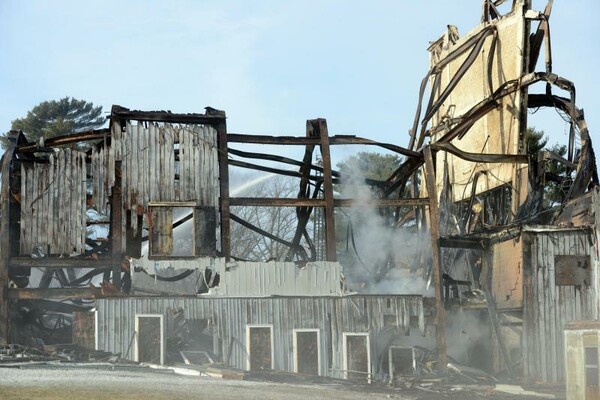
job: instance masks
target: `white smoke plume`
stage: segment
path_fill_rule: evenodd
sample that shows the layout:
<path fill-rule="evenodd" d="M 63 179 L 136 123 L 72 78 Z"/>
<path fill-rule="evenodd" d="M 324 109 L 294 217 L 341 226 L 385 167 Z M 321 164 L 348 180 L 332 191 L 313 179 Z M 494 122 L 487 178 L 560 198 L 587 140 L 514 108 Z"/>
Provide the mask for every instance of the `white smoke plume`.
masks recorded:
<path fill-rule="evenodd" d="M 338 239 L 338 251 L 349 287 L 365 284 L 361 291 L 376 294 L 412 294 L 433 295 L 433 289 L 428 287 L 424 277 L 430 263 L 430 240 L 428 235 L 417 232 L 416 227 L 398 228 L 393 226 L 393 216 L 384 216 L 375 208 L 368 206 L 374 200 L 374 194 L 369 186 L 365 184 L 361 171 L 352 171 L 351 177 L 343 181 L 339 188 L 342 197 L 356 199 L 356 205 L 350 209 L 340 209 L 335 214 L 339 222 L 337 235 L 343 240 Z"/>

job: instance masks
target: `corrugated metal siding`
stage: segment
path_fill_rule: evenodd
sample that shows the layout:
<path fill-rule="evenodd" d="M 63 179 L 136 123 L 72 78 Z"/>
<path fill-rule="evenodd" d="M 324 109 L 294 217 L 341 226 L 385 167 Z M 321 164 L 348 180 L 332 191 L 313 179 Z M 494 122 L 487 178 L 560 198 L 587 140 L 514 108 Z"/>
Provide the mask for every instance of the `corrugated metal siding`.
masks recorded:
<path fill-rule="evenodd" d="M 342 275 L 340 263 L 323 261 L 307 263 L 302 269 L 290 262 L 234 262 L 226 263 L 224 258 L 200 258 L 192 260 L 152 260 L 144 257 L 139 259 L 133 259 L 131 262 L 134 267 L 141 267 L 149 273 L 154 274 L 166 269 L 201 269 L 210 268 L 220 274 L 220 285 L 212 289 L 210 294 L 218 296 L 269 296 L 273 295 L 292 296 L 339 295 L 343 293 L 340 279 Z M 177 283 L 169 283 L 152 280 L 134 273 L 134 288 L 168 292 L 170 287 L 176 288 Z M 195 274 L 189 278 L 197 282 L 199 276 Z"/>
<path fill-rule="evenodd" d="M 273 295 L 302 296 L 342 294 L 340 278 L 342 276 L 340 263 L 334 262 L 309 262 L 302 269 L 290 262 L 238 262 L 232 263 L 216 262 L 215 267 L 221 278 L 221 282 L 218 288 L 215 288 L 214 293 L 220 296 L 260 296 Z"/>
<path fill-rule="evenodd" d="M 338 297 L 278 297 L 256 298 L 149 298 L 103 299 L 97 300 L 98 320 L 98 349 L 119 353 L 133 360 L 135 343 L 127 350 L 134 334 L 135 314 L 167 314 L 169 309 L 183 308 L 186 319 L 208 319 L 213 327 L 213 334 L 221 339 L 219 351 L 224 361 L 229 359 L 229 365 L 242 369 L 247 367 L 246 325 L 273 325 L 274 365 L 276 370 L 293 371 L 293 329 L 320 329 L 321 367 L 322 374 L 342 378 L 343 360 L 343 332 L 369 332 L 371 336 L 372 372 L 376 373 L 379 364 L 374 350 L 378 333 L 384 328 L 384 315 L 396 315 L 397 327 L 402 331 L 410 328 L 411 317 L 418 318 L 421 334 L 425 332 L 422 296 L 359 296 Z M 231 354 L 227 354 L 232 340 Z"/>
<path fill-rule="evenodd" d="M 530 242 L 524 244 L 526 271 L 524 291 L 524 322 L 523 354 L 525 378 L 533 382 L 563 382 L 565 365 L 563 330 L 568 321 L 597 318 L 597 295 L 595 286 L 555 286 L 554 255 L 591 255 L 594 282 L 597 278 L 597 261 L 596 250 L 590 242 L 594 238 L 591 232 L 574 231 L 538 232 L 524 233 L 524 239 Z"/>

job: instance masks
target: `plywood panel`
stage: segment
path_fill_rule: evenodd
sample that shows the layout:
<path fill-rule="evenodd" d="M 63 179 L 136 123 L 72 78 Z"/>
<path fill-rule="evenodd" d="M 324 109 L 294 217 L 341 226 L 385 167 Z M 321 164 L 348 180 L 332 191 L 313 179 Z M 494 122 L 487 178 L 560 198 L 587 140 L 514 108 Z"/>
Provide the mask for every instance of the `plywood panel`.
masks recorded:
<path fill-rule="evenodd" d="M 471 108 L 488 97 L 505 82 L 521 77 L 524 54 L 524 19 L 517 6 L 517 11 L 502 18 L 495 23 L 497 30 L 497 39 L 495 49 L 492 45 L 494 38 L 489 24 L 481 25 L 458 40 L 455 44 L 439 42 L 438 46 L 432 49 L 432 66 L 455 52 L 457 48 L 470 39 L 486 30 L 490 32 L 485 38 L 476 60 L 447 98 L 432 119 L 432 129 L 441 128 L 432 138 L 433 143 L 446 133 L 444 126 L 451 127 Z M 476 122 L 462 139 L 456 138 L 451 142 L 461 150 L 474 153 L 494 153 L 517 154 L 519 149 L 521 94 L 517 92 L 504 98 L 499 102 L 498 107 Z M 479 180 L 476 192 L 480 193 L 513 181 L 516 167 L 510 164 L 490 164 L 466 162 L 455 156 L 440 151 L 436 165 L 443 168 L 445 159 L 449 166 L 449 178 L 453 188 L 453 198 L 456 202 L 470 196 L 474 173 L 481 170 L 488 170 L 487 178 Z M 472 51 L 468 50 L 441 69 L 440 76 L 441 87 L 433 96 L 438 97 L 448 85 Z M 438 193 L 443 185 L 443 175 L 440 169 L 437 174 Z M 494 60 L 490 70 L 488 56 L 493 50 Z M 492 84 L 490 89 L 488 82 L 488 72 L 491 72 Z"/>
<path fill-rule="evenodd" d="M 520 308 L 523 304 L 523 268 L 522 241 L 518 240 L 510 240 L 496 244 L 492 248 L 493 255 L 492 278 L 492 292 L 498 308 L 500 310 L 508 308 Z"/>

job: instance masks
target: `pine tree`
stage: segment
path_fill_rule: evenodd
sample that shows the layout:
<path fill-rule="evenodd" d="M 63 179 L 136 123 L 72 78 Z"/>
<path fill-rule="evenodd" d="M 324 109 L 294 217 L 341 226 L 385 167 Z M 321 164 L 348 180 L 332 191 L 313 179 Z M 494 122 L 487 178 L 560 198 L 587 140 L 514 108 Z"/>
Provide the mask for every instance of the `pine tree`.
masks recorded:
<path fill-rule="evenodd" d="M 94 106 L 94 103 L 69 97 L 65 97 L 59 100 L 45 101 L 35 106 L 32 110 L 28 111 L 27 116 L 22 118 L 18 118 L 12 121 L 11 130 L 22 130 L 30 141 L 36 141 L 41 137 L 47 138 L 69 134 L 93 129 L 101 126 L 105 123 L 105 119 L 102 115 L 102 106 Z M 5 133 L 0 138 L 0 144 L 3 148 L 7 148 L 8 144 L 8 139 Z"/>

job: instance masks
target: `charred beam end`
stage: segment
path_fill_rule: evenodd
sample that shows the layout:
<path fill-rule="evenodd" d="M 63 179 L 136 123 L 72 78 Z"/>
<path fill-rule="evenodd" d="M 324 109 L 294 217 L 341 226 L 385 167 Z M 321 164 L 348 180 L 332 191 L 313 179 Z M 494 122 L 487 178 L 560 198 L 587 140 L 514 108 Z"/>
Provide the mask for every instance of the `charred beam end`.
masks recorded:
<path fill-rule="evenodd" d="M 246 197 L 238 197 L 234 198 L 230 198 L 230 202 L 231 206 L 257 206 L 280 207 L 325 207 L 327 202 L 323 199 L 303 198 L 268 198 Z M 392 199 L 372 199 L 368 201 L 352 199 L 334 199 L 333 203 L 335 207 L 386 207 L 409 206 L 429 206 L 429 198 L 414 198 Z"/>
<path fill-rule="evenodd" d="M 33 300 L 40 299 L 64 299 L 85 298 L 92 299 L 100 296 L 101 293 L 99 288 L 48 288 L 46 289 L 30 288 L 28 289 L 9 289 L 8 294 L 9 299 L 29 299 Z"/>

